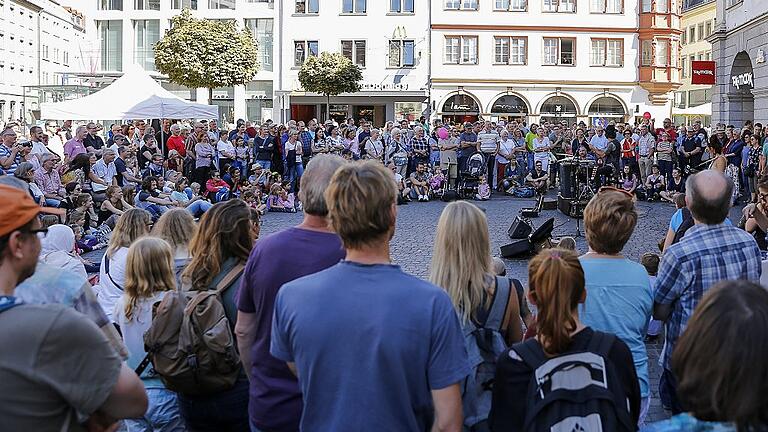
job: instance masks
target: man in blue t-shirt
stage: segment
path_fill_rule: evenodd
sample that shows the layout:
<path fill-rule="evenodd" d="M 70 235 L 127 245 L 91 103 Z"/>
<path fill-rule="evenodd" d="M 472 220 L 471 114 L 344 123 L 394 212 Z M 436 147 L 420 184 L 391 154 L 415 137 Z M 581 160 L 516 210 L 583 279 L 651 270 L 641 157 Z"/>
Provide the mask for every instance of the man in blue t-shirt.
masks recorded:
<path fill-rule="evenodd" d="M 277 296 L 272 325 L 271 355 L 286 362 L 297 374 L 303 397 L 303 411 L 300 428 L 307 431 L 405 431 L 430 430 L 459 430 L 462 426 L 460 383 L 471 371 L 458 318 L 445 291 L 427 282 L 407 274 L 390 261 L 389 242 L 394 233 L 397 210 L 397 188 L 390 173 L 379 162 L 368 162 L 344 165 L 335 173 L 325 194 L 331 226 L 341 238 L 347 252 L 345 261 L 318 273 L 284 284 Z"/>

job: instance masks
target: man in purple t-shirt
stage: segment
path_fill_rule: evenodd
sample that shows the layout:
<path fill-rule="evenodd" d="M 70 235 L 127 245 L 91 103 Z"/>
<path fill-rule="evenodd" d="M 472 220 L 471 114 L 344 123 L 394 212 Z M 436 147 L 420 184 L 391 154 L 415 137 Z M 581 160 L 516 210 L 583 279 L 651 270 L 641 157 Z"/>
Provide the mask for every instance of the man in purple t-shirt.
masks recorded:
<path fill-rule="evenodd" d="M 297 379 L 284 362 L 271 356 L 270 351 L 272 320 L 275 300 L 281 286 L 286 283 L 331 267 L 344 258 L 345 254 L 340 238 L 329 227 L 326 217 L 328 212 L 323 194 L 333 174 L 345 162 L 341 157 L 333 155 L 318 155 L 311 160 L 302 176 L 299 195 L 304 207 L 304 220 L 300 225 L 279 232 L 259 240 L 250 255 L 243 275 L 238 302 L 238 315 L 235 329 L 241 358 L 250 379 L 250 395 L 249 412 L 252 429 L 278 432 L 299 430 L 302 408 L 302 398 Z"/>

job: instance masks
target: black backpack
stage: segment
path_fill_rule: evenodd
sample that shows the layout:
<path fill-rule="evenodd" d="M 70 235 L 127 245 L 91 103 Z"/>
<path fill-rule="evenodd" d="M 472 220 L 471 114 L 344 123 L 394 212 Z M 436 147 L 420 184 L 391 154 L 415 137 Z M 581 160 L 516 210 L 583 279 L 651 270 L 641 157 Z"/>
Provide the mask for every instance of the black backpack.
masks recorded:
<path fill-rule="evenodd" d="M 695 222 L 689 210 L 685 206 L 682 210 L 682 214 L 683 220 L 681 224 L 675 233 L 673 240 L 671 244 L 675 244 L 679 242 L 683 237 L 687 230 L 694 226 Z"/>
<path fill-rule="evenodd" d="M 511 347 L 533 371 L 526 400 L 526 415 L 523 431 L 530 432 L 591 432 L 604 431 L 616 432 L 633 431 L 637 429 L 629 413 L 629 402 L 608 355 L 612 345 L 616 339 L 614 335 L 595 331 L 585 351 L 570 353 L 550 358 L 546 356 L 538 341 L 531 339 Z"/>

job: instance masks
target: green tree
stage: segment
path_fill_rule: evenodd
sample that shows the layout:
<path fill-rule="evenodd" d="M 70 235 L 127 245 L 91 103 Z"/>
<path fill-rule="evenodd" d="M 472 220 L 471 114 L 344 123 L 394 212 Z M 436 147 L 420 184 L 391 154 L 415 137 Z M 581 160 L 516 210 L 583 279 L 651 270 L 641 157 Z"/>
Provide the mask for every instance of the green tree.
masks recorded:
<path fill-rule="evenodd" d="M 319 56 L 309 56 L 303 64 L 298 74 L 298 78 L 304 90 L 311 92 L 325 95 L 327 100 L 325 113 L 329 116 L 330 97 L 343 93 L 354 93 L 360 91 L 360 82 L 362 78 L 362 72 L 359 66 L 353 64 L 351 60 L 339 53 L 322 52 Z"/>
<path fill-rule="evenodd" d="M 184 9 L 181 14 L 172 18 L 171 28 L 154 46 L 156 67 L 158 71 L 168 76 L 170 81 L 191 88 L 208 88 L 210 100 L 214 87 L 226 87 L 249 83 L 258 71 L 259 67 L 256 42 L 248 29 L 238 30 L 233 20 L 211 20 L 194 18 L 189 10 Z"/>

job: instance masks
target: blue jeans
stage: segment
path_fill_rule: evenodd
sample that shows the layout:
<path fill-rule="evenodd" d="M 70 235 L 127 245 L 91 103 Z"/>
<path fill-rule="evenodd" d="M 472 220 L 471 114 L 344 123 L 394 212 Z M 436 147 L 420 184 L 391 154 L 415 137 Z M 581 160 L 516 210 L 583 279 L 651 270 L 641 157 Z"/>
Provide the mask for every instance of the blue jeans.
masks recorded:
<path fill-rule="evenodd" d="M 189 199 L 192 199 L 193 195 L 194 195 L 192 189 L 189 187 L 188 187 L 184 189 L 184 193 L 188 196 Z"/>
<path fill-rule="evenodd" d="M 218 393 L 213 395 L 190 397 L 179 395 L 181 413 L 186 423 L 188 432 L 250 432 L 250 425 L 248 412 L 249 394 L 249 384 L 247 378 L 243 377 L 238 380 L 233 388 Z"/>
<path fill-rule="evenodd" d="M 128 432 L 185 432 L 186 428 L 179 409 L 178 396 L 173 392 L 164 388 L 148 388 L 146 391 L 149 401 L 148 410 L 142 418 L 132 419 L 126 419 L 125 423 Z"/>
<path fill-rule="evenodd" d="M 659 392 L 661 401 L 664 407 L 669 409 L 674 416 L 683 412 L 684 412 L 677 395 L 677 383 L 676 379 L 671 371 L 665 368 L 659 382 Z"/>
<path fill-rule="evenodd" d="M 270 171 L 272 163 L 271 164 L 271 160 L 256 160 L 256 163 L 260 164 L 264 170 L 269 171 Z"/>
<path fill-rule="evenodd" d="M 45 198 L 45 205 L 49 207 L 54 207 L 58 208 L 59 207 L 61 202 L 58 200 L 49 198 Z"/>
<path fill-rule="evenodd" d="M 288 168 L 287 173 L 288 173 L 287 180 L 290 183 L 291 193 L 296 193 L 299 188 L 301 176 L 303 175 L 303 166 L 301 163 L 297 163 L 293 166 Z"/>
<path fill-rule="evenodd" d="M 528 170 L 529 172 L 533 170 L 534 168 L 534 153 L 529 151 L 527 154 L 527 160 Z"/>
<path fill-rule="evenodd" d="M 192 215 L 198 217 L 204 213 L 212 207 L 212 205 L 210 202 L 202 200 L 198 200 L 189 205 L 187 209 Z"/>

